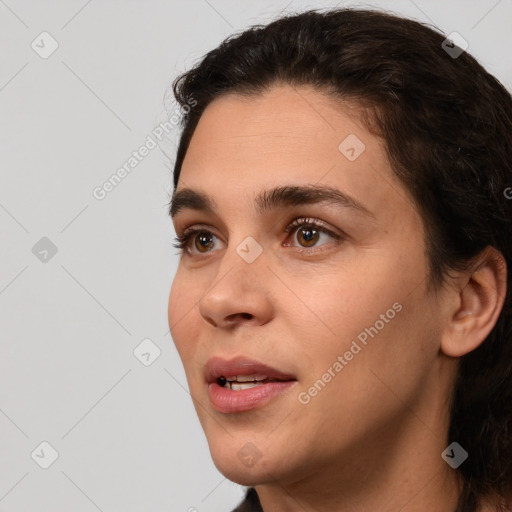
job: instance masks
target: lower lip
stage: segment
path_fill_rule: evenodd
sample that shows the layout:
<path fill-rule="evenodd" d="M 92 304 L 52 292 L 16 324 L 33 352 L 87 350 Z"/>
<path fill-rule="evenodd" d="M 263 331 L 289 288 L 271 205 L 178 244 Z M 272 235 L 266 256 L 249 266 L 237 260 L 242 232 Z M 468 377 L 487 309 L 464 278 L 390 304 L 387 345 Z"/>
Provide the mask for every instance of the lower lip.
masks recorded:
<path fill-rule="evenodd" d="M 297 381 L 274 381 L 248 389 L 235 391 L 221 386 L 216 382 L 210 383 L 208 387 L 209 398 L 214 408 L 221 413 L 230 413 L 241 412 L 251 410 L 261 406 L 269 401 L 274 397 L 288 390 Z"/>

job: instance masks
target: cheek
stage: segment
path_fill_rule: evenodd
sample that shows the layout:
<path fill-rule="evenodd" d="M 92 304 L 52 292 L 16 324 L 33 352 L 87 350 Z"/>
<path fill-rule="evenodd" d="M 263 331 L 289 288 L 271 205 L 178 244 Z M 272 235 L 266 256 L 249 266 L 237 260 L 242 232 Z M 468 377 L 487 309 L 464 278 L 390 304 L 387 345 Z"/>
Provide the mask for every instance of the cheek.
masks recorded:
<path fill-rule="evenodd" d="M 324 309 L 326 321 L 337 336 L 332 335 L 326 328 L 317 329 L 317 337 L 307 336 L 307 352 L 314 365 L 301 382 L 303 421 L 312 421 L 315 417 L 318 424 L 318 449 L 332 450 L 332 443 L 345 443 L 352 436 L 371 436 L 375 429 L 390 422 L 404 412 L 404 404 L 415 403 L 420 393 L 431 365 L 436 356 L 435 335 L 429 327 L 421 306 L 425 302 L 420 293 L 409 295 L 388 288 L 387 293 L 382 290 L 380 294 L 365 293 L 366 303 L 362 303 L 337 296 L 338 303 L 325 301 L 325 307 L 329 309 L 330 317 Z M 311 336 L 315 329 L 310 329 Z"/>
<path fill-rule="evenodd" d="M 283 315 L 290 313 L 294 315 L 294 323 L 302 332 L 310 334 L 303 338 L 304 348 L 312 351 L 319 363 L 324 364 L 326 357 L 331 357 L 335 354 L 341 354 L 350 347 L 350 343 L 366 328 L 374 325 L 379 319 L 381 314 L 385 314 L 400 297 L 400 290 L 396 286 L 396 279 L 392 279 L 393 269 L 382 265 L 377 265 L 367 259 L 359 263 L 357 268 L 343 268 L 342 264 L 320 276 L 317 272 L 301 272 L 299 281 L 296 276 L 289 286 L 295 294 L 286 293 L 288 306 L 283 308 Z M 320 345 L 322 349 L 322 356 L 317 352 Z M 395 315 L 393 309 L 388 316 Z M 294 303 L 296 307 L 290 308 Z"/>
<path fill-rule="evenodd" d="M 176 323 L 179 316 L 179 312 L 180 304 L 179 297 L 181 293 L 182 286 L 180 284 L 178 275 L 176 275 L 172 283 L 169 295 L 168 306 L 168 319 L 170 330 L 173 335 L 173 327 Z"/>
<path fill-rule="evenodd" d="M 195 290 L 198 288 L 183 278 L 179 269 L 171 285 L 168 304 L 168 319 L 169 327 L 172 338 L 181 357 L 185 363 L 189 356 L 188 352 L 194 348 L 190 341 L 198 338 L 197 332 L 199 323 L 193 321 L 194 316 L 198 316 L 195 310 L 197 307 L 196 303 L 199 299 Z"/>
<path fill-rule="evenodd" d="M 308 385 L 321 377 L 337 362 L 339 355 L 346 360 L 341 371 L 334 372 L 341 377 L 331 379 L 339 383 L 346 378 L 341 393 L 349 391 L 357 396 L 362 389 L 374 386 L 378 379 L 371 373 L 370 368 L 378 375 L 383 372 L 386 379 L 393 382 L 409 373 L 422 372 L 426 359 L 435 357 L 435 334 L 432 329 L 430 315 L 426 314 L 428 300 L 421 285 L 422 277 L 415 268 L 396 265 L 400 261 L 388 259 L 380 264 L 361 259 L 358 266 L 359 271 L 344 272 L 340 269 L 336 272 L 326 274 L 320 278 L 303 274 L 299 283 L 295 281 L 296 289 L 300 290 L 301 307 L 294 310 L 293 324 L 303 352 L 313 364 L 312 372 L 307 371 Z M 411 282 L 421 283 L 411 294 Z M 328 387 L 336 394 L 337 384 Z M 315 286 L 305 286 L 309 282 L 316 282 Z M 325 397 L 330 393 L 322 393 Z"/>

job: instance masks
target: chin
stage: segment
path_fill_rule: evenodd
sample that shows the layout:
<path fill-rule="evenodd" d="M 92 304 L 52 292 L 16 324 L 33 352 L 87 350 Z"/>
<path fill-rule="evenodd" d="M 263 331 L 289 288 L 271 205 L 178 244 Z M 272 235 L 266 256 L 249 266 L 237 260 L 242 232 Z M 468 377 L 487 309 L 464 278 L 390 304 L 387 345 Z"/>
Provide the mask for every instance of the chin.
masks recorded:
<path fill-rule="evenodd" d="M 226 436 L 221 443 L 209 442 L 211 456 L 215 466 L 226 478 L 242 486 L 251 486 L 260 485 L 274 480 L 279 477 L 275 472 L 277 463 L 279 465 L 279 456 L 276 461 L 266 456 L 252 443 L 238 442 L 237 439 Z M 241 445 L 240 449 L 237 445 Z"/>
<path fill-rule="evenodd" d="M 220 473 L 224 476 L 229 480 L 241 486 L 249 487 L 253 487 L 264 484 L 269 481 L 269 477 L 265 477 L 261 475 L 257 474 L 251 474 L 249 470 L 235 470 L 231 467 L 227 467 L 226 470 L 216 464 L 215 464 Z"/>

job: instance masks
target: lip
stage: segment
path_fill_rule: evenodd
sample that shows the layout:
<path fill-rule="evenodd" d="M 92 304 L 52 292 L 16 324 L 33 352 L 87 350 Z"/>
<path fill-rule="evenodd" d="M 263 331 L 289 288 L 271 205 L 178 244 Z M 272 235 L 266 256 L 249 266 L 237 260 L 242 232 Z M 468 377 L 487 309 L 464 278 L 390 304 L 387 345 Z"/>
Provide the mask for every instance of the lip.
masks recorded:
<path fill-rule="evenodd" d="M 278 370 L 263 363 L 243 357 L 239 357 L 229 360 L 218 357 L 213 357 L 206 362 L 205 369 L 205 375 L 209 399 L 214 409 L 222 413 L 233 413 L 247 411 L 261 407 L 274 398 L 286 391 L 298 381 L 292 374 Z M 276 379 L 275 381 L 267 382 L 251 388 L 242 390 L 233 390 L 222 386 L 216 381 L 220 377 L 254 375 L 266 375 L 268 379 Z"/>

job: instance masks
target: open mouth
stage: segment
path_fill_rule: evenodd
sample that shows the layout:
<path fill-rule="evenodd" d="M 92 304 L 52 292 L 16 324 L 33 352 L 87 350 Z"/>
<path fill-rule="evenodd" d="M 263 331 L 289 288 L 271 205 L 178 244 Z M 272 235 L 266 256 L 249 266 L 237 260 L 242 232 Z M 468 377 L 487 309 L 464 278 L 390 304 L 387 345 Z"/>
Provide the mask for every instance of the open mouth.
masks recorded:
<path fill-rule="evenodd" d="M 221 387 L 230 389 L 236 391 L 238 391 L 252 388 L 266 384 L 270 382 L 283 382 L 278 379 L 269 378 L 265 375 L 241 375 L 239 376 L 233 376 L 227 377 L 221 376 L 217 378 L 217 382 Z"/>
<path fill-rule="evenodd" d="M 297 378 L 290 373 L 281 371 L 266 364 L 255 361 L 242 356 L 238 356 L 229 360 L 218 357 L 213 357 L 206 362 L 204 374 L 210 402 L 217 411 L 225 414 L 242 412 L 262 407 L 273 399 L 283 394 L 297 383 Z"/>

